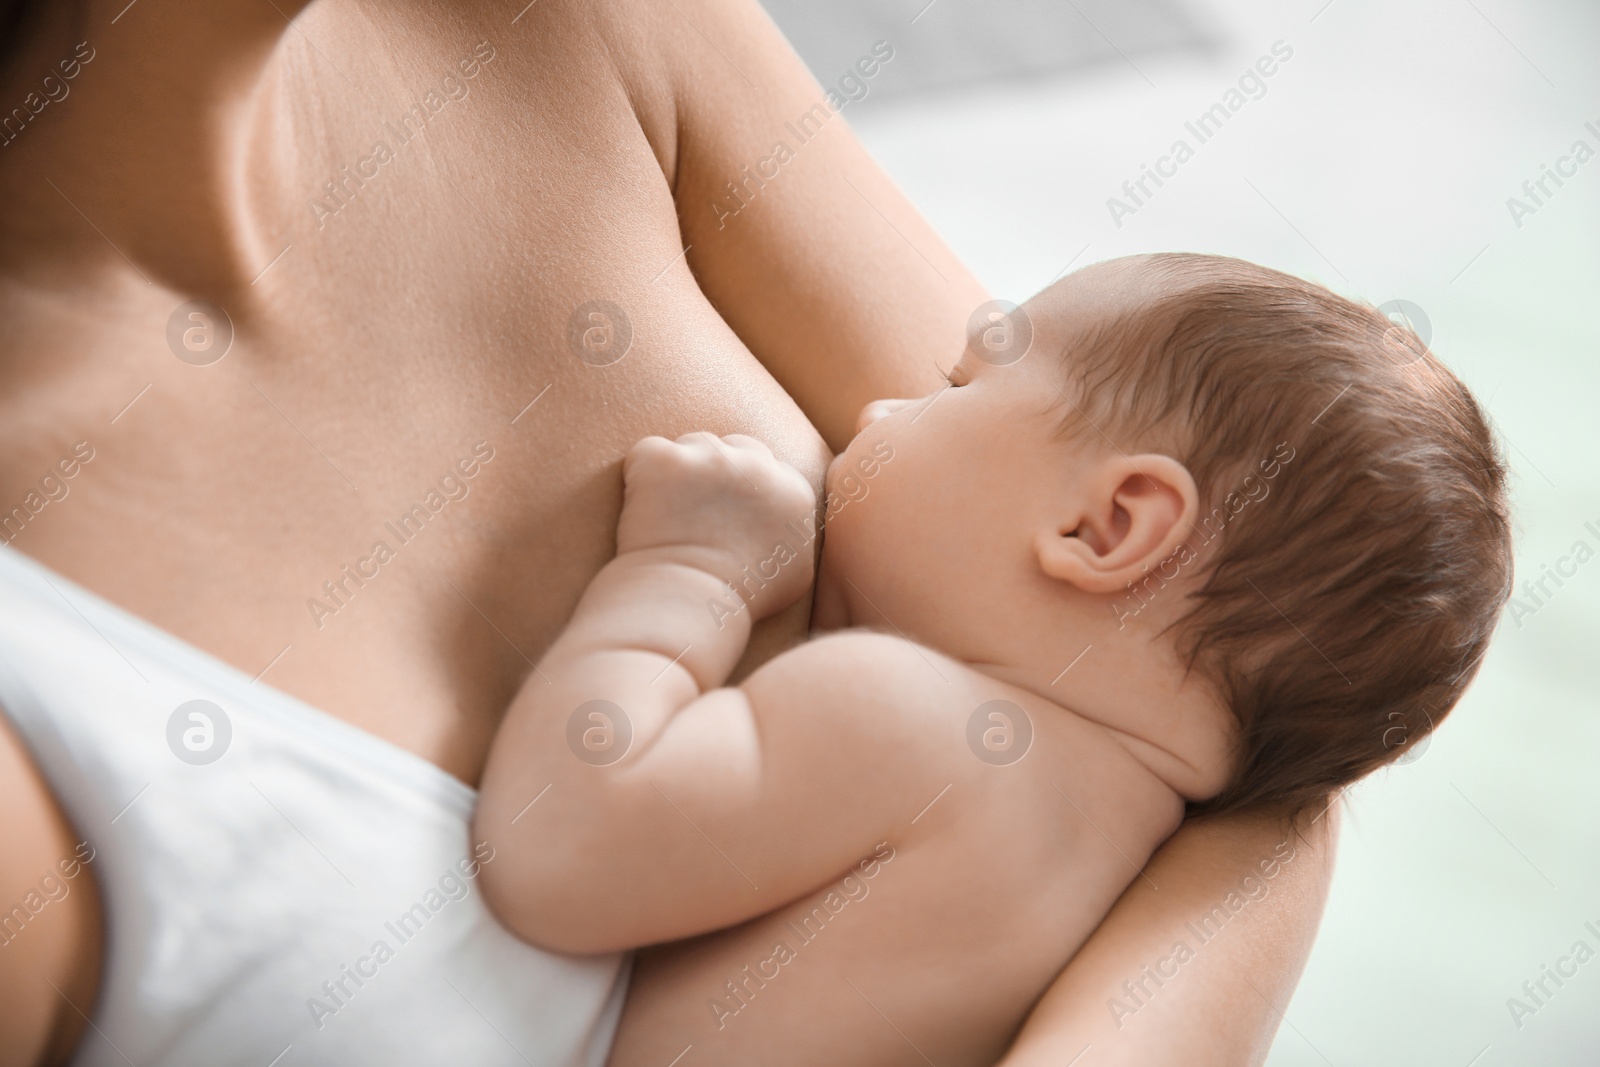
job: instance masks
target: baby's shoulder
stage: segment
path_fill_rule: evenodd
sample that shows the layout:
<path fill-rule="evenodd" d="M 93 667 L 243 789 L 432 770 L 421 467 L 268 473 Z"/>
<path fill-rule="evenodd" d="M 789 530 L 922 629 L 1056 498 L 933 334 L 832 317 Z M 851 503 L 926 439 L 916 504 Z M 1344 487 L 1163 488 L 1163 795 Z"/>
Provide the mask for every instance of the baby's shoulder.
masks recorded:
<path fill-rule="evenodd" d="M 861 627 L 818 634 L 761 665 L 741 686 L 762 708 L 793 707 L 811 721 L 837 717 L 842 730 L 907 736 L 908 730 L 927 735 L 929 726 L 944 720 L 954 721 L 998 684 L 963 662 L 937 650 L 893 634 Z"/>
<path fill-rule="evenodd" d="M 796 705 L 808 716 L 839 715 L 846 733 L 892 733 L 899 738 L 912 731 L 947 753 L 953 751 L 968 770 L 1012 766 L 1028 755 L 1028 770 L 1048 781 L 1057 775 L 1073 778 L 1093 768 L 1098 779 L 1140 789 L 1154 779 L 1110 729 L 1039 693 L 1013 684 L 939 650 L 895 634 L 866 627 L 855 627 L 817 635 L 768 662 L 745 683 L 763 699 Z"/>
<path fill-rule="evenodd" d="M 1037 694 L 1023 690 L 937 649 L 891 633 L 861 626 L 819 634 L 766 663 L 742 685 L 758 706 L 770 709 L 790 706 L 812 724 L 836 718 L 839 736 L 911 747 L 921 759 L 950 760 L 969 770 L 978 770 L 978 764 L 1006 764 L 1010 746 L 1024 754 L 1037 739 L 1047 742 L 1037 756 L 1057 770 L 1108 743 L 1101 728 Z"/>
<path fill-rule="evenodd" d="M 861 625 L 814 635 L 772 661 L 786 671 L 824 671 L 833 678 L 870 687 L 884 684 L 909 697 L 935 692 L 962 697 L 994 681 L 962 661 L 939 650 L 898 635 Z"/>

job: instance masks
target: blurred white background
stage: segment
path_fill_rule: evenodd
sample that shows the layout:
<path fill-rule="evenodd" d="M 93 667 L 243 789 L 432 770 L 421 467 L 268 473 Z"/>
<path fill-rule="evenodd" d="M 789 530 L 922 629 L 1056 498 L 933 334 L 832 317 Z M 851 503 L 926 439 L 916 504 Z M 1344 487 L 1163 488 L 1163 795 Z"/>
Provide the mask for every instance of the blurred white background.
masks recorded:
<path fill-rule="evenodd" d="M 1308 277 L 1375 304 L 1405 298 L 1426 311 L 1434 349 L 1466 379 L 1498 423 L 1515 475 L 1519 584 L 1557 562 L 1581 539 L 1600 552 L 1600 476 L 1595 457 L 1600 368 L 1600 157 L 1590 160 L 1518 225 L 1506 203 L 1581 140 L 1600 154 L 1600 6 L 1589 0 L 1292 0 L 985 0 L 770 0 L 768 7 L 827 86 L 878 38 L 891 42 L 897 55 L 844 114 L 871 151 L 995 295 L 1020 302 L 1071 266 L 1144 250 L 1192 250 L 1236 255 Z M 1271 1066 L 1393 1064 L 1485 1067 L 1600 1064 L 1600 955 L 1517 1021 L 1508 1004 L 1580 940 L 1600 954 L 1600 866 L 1600 723 L 1592 694 L 1600 687 L 1600 557 L 1581 566 L 1530 616 L 1506 617 L 1479 681 L 1418 759 L 1366 781 L 1351 793 L 1335 883 L 1318 944 L 1276 1040 Z M 1279 40 L 1294 51 L 1254 98 L 1119 227 L 1106 203 L 1179 138 L 1198 143 L 1185 128 Z"/>

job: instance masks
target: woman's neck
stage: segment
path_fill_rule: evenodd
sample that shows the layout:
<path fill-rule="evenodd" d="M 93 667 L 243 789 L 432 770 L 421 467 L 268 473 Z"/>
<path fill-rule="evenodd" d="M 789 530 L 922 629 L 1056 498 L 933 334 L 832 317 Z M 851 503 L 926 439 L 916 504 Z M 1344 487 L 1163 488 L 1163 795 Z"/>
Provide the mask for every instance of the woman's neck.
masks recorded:
<path fill-rule="evenodd" d="M 300 36 L 289 20 L 305 6 L 303 0 L 87 0 L 75 5 L 45 6 L 0 81 L 0 240 L 0 271 L 14 276 L 101 262 L 120 272 L 130 267 L 150 283 L 188 292 L 224 292 L 248 283 L 260 252 L 247 196 L 260 164 L 271 157 L 260 150 L 261 100 L 285 36 Z"/>

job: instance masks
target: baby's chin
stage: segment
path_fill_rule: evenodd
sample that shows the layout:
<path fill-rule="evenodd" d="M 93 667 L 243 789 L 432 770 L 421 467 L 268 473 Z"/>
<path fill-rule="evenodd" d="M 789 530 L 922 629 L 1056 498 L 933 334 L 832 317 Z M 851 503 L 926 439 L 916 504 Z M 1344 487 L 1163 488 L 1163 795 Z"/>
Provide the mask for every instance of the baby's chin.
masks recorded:
<path fill-rule="evenodd" d="M 830 562 L 825 528 L 822 550 L 818 565 L 813 595 L 813 605 L 810 629 L 814 631 L 830 631 L 843 629 L 853 624 L 849 615 L 848 600 L 844 595 L 845 585 L 837 556 Z"/>
<path fill-rule="evenodd" d="M 853 472 L 848 451 L 835 457 L 825 470 L 823 480 L 825 515 L 830 518 L 848 505 L 863 497 L 865 486 Z"/>

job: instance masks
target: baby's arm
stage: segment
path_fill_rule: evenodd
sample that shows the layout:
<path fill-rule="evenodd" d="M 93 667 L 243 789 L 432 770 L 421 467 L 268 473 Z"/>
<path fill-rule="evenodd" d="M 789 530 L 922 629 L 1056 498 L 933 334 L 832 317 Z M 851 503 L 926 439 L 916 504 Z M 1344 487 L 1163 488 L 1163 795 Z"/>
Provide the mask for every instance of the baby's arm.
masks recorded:
<path fill-rule="evenodd" d="M 803 478 L 751 438 L 697 434 L 678 439 L 646 438 L 624 461 L 625 494 L 616 557 L 592 580 L 571 621 L 513 702 L 490 754 L 475 820 L 475 837 L 495 844 L 498 859 L 481 876 L 486 897 L 503 923 L 531 942 L 570 953 L 606 951 L 697 934 L 764 913 L 830 881 L 872 851 L 912 797 L 957 775 L 943 729 L 928 730 L 929 716 L 969 698 L 958 670 L 930 671 L 924 657 L 936 654 L 886 636 L 858 632 L 810 642 L 769 662 L 737 688 L 720 688 L 745 647 L 752 621 L 791 603 L 809 589 L 814 498 Z M 747 608 L 729 587 L 746 588 Z"/>

